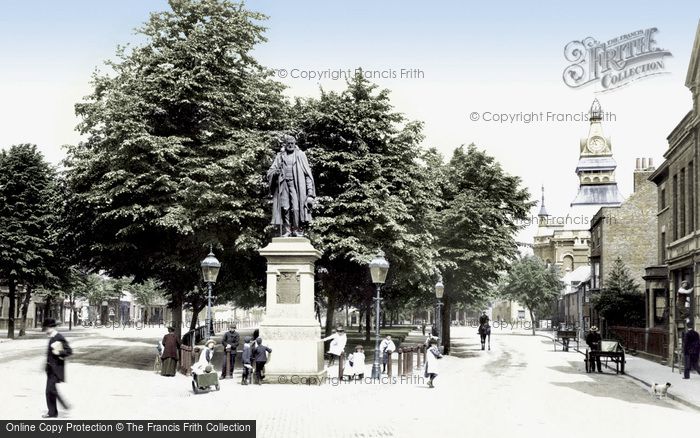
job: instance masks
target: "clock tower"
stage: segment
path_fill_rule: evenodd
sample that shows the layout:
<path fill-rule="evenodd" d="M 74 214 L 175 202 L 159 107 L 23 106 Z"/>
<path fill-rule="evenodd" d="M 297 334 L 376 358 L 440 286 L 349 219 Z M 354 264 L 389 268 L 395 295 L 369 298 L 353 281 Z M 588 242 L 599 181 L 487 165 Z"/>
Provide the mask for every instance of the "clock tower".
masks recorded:
<path fill-rule="evenodd" d="M 604 136 L 601 122 L 603 114 L 599 101 L 595 98 L 589 112 L 590 126 L 588 136 L 580 140 L 580 155 L 576 170 L 579 181 L 579 191 L 571 206 L 619 206 L 624 200 L 618 189 L 615 179 L 616 163 L 612 156 L 611 143 L 610 138 Z"/>

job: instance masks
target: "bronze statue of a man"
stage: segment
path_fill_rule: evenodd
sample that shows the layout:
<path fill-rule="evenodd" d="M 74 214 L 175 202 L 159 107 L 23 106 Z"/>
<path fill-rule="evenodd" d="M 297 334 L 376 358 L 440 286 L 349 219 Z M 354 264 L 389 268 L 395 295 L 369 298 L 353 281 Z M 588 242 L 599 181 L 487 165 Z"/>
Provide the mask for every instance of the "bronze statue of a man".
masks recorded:
<path fill-rule="evenodd" d="M 314 181 L 308 161 L 304 152 L 297 147 L 295 138 L 286 134 L 282 139 L 282 149 L 276 156 L 267 173 L 269 188 L 273 198 L 272 224 L 280 226 L 280 233 L 281 237 L 304 236 L 302 225 L 311 222 L 311 212 L 316 194 Z"/>

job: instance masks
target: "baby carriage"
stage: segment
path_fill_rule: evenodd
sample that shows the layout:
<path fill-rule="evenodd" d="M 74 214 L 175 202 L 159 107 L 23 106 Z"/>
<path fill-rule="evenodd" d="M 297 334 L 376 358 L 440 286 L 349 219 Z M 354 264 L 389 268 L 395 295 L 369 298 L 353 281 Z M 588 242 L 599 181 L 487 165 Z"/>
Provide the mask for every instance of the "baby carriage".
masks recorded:
<path fill-rule="evenodd" d="M 218 392 L 220 387 L 218 374 L 211 365 L 207 365 L 203 372 L 192 372 L 192 388 L 194 393 L 197 394 L 201 392 L 208 392 L 213 385 Z"/>

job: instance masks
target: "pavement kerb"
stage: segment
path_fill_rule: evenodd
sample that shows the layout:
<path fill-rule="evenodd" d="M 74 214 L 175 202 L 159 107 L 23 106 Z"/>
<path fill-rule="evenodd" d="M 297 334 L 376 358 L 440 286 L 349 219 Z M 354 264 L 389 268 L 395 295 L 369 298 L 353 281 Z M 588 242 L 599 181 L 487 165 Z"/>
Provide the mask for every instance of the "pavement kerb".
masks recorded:
<path fill-rule="evenodd" d="M 695 404 L 684 399 L 683 398 L 671 393 L 667 393 L 667 397 L 684 405 L 697 411 L 700 411 L 700 406 L 696 405 Z M 652 383 L 648 382 L 643 379 L 633 375 L 626 371 L 623 376 L 627 377 L 637 382 L 642 384 L 648 388 L 651 388 Z M 552 336 L 540 333 L 536 333 L 536 336 L 541 336 L 550 339 L 554 339 Z M 585 356 L 585 352 L 575 349 L 574 350 Z M 612 370 L 612 368 L 605 363 L 605 367 Z"/>

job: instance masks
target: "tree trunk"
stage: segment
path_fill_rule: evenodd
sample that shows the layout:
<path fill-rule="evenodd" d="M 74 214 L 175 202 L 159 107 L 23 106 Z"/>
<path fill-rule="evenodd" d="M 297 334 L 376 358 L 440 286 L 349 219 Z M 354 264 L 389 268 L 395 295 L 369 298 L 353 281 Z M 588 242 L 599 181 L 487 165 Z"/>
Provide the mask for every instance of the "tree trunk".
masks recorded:
<path fill-rule="evenodd" d="M 363 320 L 364 312 L 363 310 L 359 310 L 358 319 L 358 334 L 360 334 L 362 333 L 363 325 Z"/>
<path fill-rule="evenodd" d="M 449 355 L 450 349 L 450 321 L 449 317 L 451 314 L 451 304 L 449 300 L 445 300 L 444 304 L 441 309 L 441 320 L 443 339 L 441 339 L 444 350 L 444 355 Z"/>
<path fill-rule="evenodd" d="M 192 319 L 190 325 L 190 331 L 194 330 L 197 328 L 198 318 L 198 314 L 204 309 L 205 305 L 203 304 L 199 306 L 196 305 L 196 303 L 193 303 L 193 308 L 192 306 L 193 314 Z"/>
<path fill-rule="evenodd" d="M 369 342 L 370 340 L 372 323 L 371 325 L 371 319 L 372 313 L 371 308 L 371 304 L 372 303 L 368 304 L 368 308 L 365 314 L 365 342 Z"/>
<path fill-rule="evenodd" d="M 172 325 L 175 329 L 175 335 L 180 339 L 182 335 L 182 316 L 183 300 L 184 294 L 180 291 L 176 291 L 178 292 L 173 292 L 172 303 L 171 310 L 172 308 Z"/>
<path fill-rule="evenodd" d="M 8 297 L 9 301 L 8 314 L 8 339 L 14 339 L 15 337 L 14 330 L 15 326 L 14 325 L 15 321 L 14 316 L 15 316 L 16 296 L 16 284 L 13 278 L 8 279 Z"/>
<path fill-rule="evenodd" d="M 333 328 L 333 322 L 335 308 L 336 298 L 336 294 L 335 289 L 328 291 L 328 296 L 326 316 L 325 332 L 325 336 L 330 336 L 332 332 Z"/>
<path fill-rule="evenodd" d="M 535 331 L 535 320 L 533 312 L 531 308 L 529 306 L 528 308 L 531 319 L 532 334 L 533 336 L 536 334 Z"/>
<path fill-rule="evenodd" d="M 27 285 L 26 290 L 24 295 L 21 310 L 21 317 L 19 335 L 21 337 L 25 335 L 26 331 L 26 324 L 28 309 L 30 303 L 32 292 L 32 287 Z"/>

